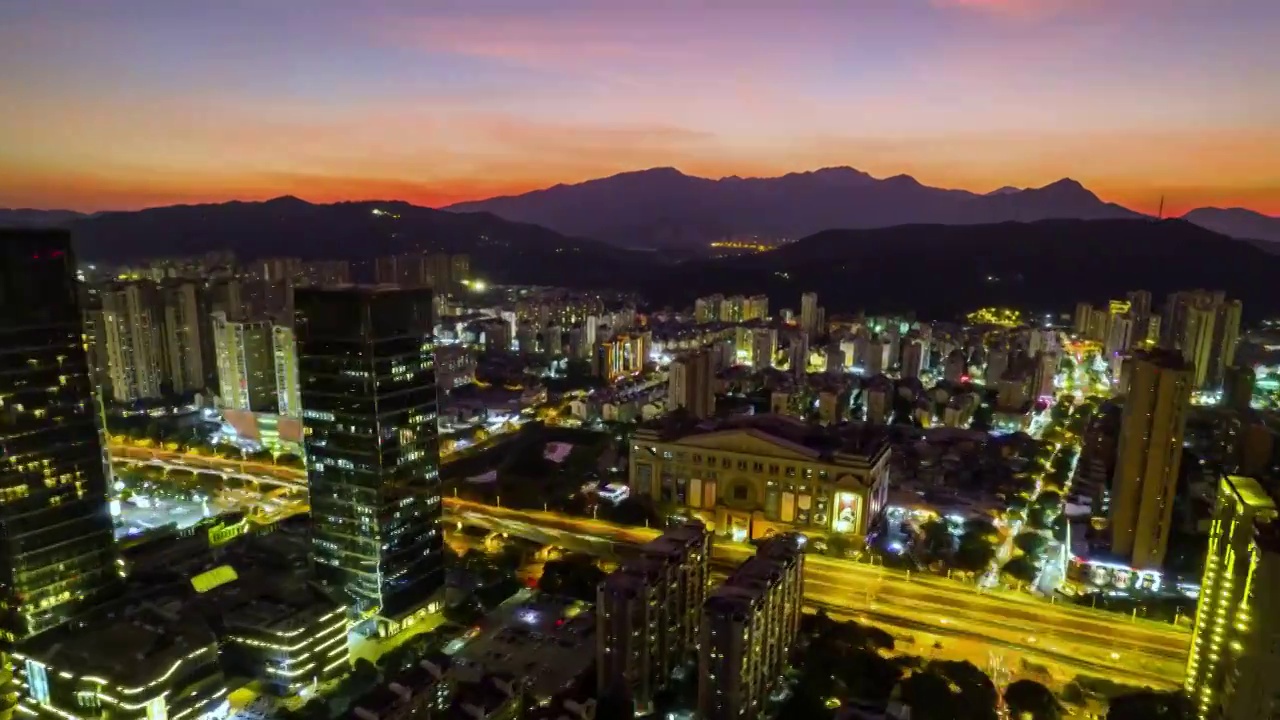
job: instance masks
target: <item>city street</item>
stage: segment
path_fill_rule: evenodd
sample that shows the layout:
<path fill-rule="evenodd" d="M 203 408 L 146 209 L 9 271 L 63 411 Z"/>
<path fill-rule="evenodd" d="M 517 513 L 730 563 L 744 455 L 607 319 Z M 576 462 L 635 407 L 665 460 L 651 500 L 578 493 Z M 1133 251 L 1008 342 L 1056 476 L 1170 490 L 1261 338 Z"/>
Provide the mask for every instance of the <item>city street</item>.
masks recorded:
<path fill-rule="evenodd" d="M 936 576 L 915 574 L 811 554 L 807 560 L 807 594 L 816 607 L 865 616 L 875 623 L 947 637 L 984 640 L 995 650 L 1015 651 L 1034 661 L 1053 663 L 1067 671 L 1101 673 L 1136 684 L 1174 688 L 1180 682 L 1189 639 L 1188 632 L 1173 626 L 1119 616 L 1072 605 L 1057 604 L 1019 592 L 986 589 Z M 657 529 L 625 527 L 591 519 L 562 516 L 553 513 L 488 506 L 445 497 L 446 521 L 461 521 L 572 550 L 604 556 L 625 554 L 628 548 L 657 536 Z M 176 467 L 199 468 L 259 476 L 269 484 L 297 484 L 304 482 L 303 473 L 266 464 L 204 457 L 196 458 L 164 451 L 131 449 L 130 458 L 144 452 L 150 462 Z M 728 571 L 754 552 L 749 545 L 717 543 L 714 558 L 717 570 Z"/>
<path fill-rule="evenodd" d="M 985 639 L 996 649 L 1017 650 L 1080 672 L 1103 673 L 1132 683 L 1173 688 L 1181 681 L 1189 639 L 1187 631 L 1172 626 L 1105 613 L 1073 605 L 1056 604 L 1024 593 L 1000 590 L 981 590 L 973 585 L 929 575 L 913 574 L 810 554 L 807 559 L 806 595 L 818 607 L 865 615 L 877 624 L 886 623 L 906 629 L 923 629 L 942 635 Z M 577 551 L 599 555 L 625 554 L 627 547 L 657 536 L 659 531 L 640 528 L 623 528 L 599 521 L 564 517 L 544 512 L 513 510 L 452 501 L 450 518 Z M 717 570 L 728 571 L 755 552 L 748 545 L 717 542 L 713 556 Z"/>

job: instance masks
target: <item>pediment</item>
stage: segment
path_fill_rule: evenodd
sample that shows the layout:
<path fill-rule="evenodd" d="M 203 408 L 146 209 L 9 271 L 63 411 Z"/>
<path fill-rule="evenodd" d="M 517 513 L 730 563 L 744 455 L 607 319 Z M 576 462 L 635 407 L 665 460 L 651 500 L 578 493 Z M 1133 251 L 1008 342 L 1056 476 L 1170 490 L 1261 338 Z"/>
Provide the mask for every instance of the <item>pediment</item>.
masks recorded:
<path fill-rule="evenodd" d="M 750 429 L 732 429 L 696 435 L 679 440 L 675 444 L 684 447 L 768 456 L 785 459 L 812 461 L 817 459 L 817 453 L 789 441 Z"/>

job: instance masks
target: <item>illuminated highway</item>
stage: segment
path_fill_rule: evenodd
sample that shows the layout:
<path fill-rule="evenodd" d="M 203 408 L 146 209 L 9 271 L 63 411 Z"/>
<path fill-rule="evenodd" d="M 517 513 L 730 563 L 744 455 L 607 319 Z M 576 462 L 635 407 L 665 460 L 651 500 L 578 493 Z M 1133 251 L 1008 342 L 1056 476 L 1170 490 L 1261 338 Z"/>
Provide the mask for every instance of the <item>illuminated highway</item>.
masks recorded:
<path fill-rule="evenodd" d="M 813 606 L 902 628 L 924 630 L 936 635 L 985 640 L 993 646 L 1036 655 L 1081 672 L 1102 673 L 1119 681 L 1173 688 L 1181 683 L 1189 638 L 1188 633 L 1174 626 L 1132 619 L 1071 605 L 1052 604 L 1023 593 L 1004 591 L 979 591 L 973 586 L 930 575 L 915 575 L 811 554 L 806 561 L 806 595 Z M 568 518 L 549 513 L 494 508 L 455 500 L 449 503 L 449 518 L 577 551 L 601 555 L 625 555 L 628 547 L 656 536 L 659 531 L 621 527 L 595 520 Z M 713 562 L 718 571 L 727 572 L 753 553 L 751 546 L 716 542 Z"/>
<path fill-rule="evenodd" d="M 1181 682 L 1190 634 L 1176 626 L 1132 619 L 1071 605 L 1052 604 L 1023 593 L 985 590 L 936 576 L 913 574 L 810 554 L 807 559 L 806 594 L 812 604 L 838 614 L 863 617 L 875 623 L 950 638 L 984 641 L 994 649 L 1007 649 L 1082 672 L 1101 673 L 1119 682 L 1176 688 Z M 632 546 L 657 536 L 659 531 L 543 512 L 493 507 L 445 497 L 446 519 L 485 527 L 543 543 L 602 556 L 625 555 Z M 228 472 L 273 484 L 304 485 L 305 472 L 264 463 L 195 456 L 168 451 L 127 447 L 118 449 L 124 458 L 174 468 Z M 717 542 L 713 561 L 718 571 L 729 571 L 753 552 L 751 546 Z"/>

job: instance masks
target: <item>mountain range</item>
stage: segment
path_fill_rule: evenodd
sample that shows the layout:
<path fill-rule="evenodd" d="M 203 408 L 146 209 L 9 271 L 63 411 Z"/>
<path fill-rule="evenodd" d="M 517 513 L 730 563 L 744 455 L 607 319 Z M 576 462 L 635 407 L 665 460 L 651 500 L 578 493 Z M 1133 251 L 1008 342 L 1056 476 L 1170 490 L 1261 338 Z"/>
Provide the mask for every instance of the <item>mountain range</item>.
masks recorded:
<path fill-rule="evenodd" d="M 962 225 L 1050 219 L 1134 219 L 1144 215 L 1103 200 L 1077 182 L 1066 178 L 1040 188 L 1004 187 L 986 194 L 926 186 L 906 174 L 880 179 L 851 167 L 836 167 L 769 178 L 725 178 L 717 180 L 686 175 L 673 168 L 656 168 L 511 196 L 451 205 L 445 210 L 490 212 L 504 218 L 541 225 L 566 234 L 594 238 L 625 246 L 677 249 L 731 236 L 753 235 L 794 239 L 832 228 L 859 229 L 914 224 Z M 1192 211 L 1186 219 L 1234 237 L 1280 241 L 1280 219 L 1246 211 L 1207 209 Z"/>
<path fill-rule="evenodd" d="M 695 297 L 711 294 L 768 294 L 774 308 L 796 307 L 802 292 L 816 291 L 829 313 L 856 311 L 914 311 L 927 318 L 953 318 L 979 306 L 1006 305 L 1058 312 L 1082 300 L 1101 302 L 1134 289 L 1147 289 L 1159 298 L 1174 290 L 1198 287 L 1220 288 L 1241 299 L 1249 315 L 1280 312 L 1280 298 L 1274 291 L 1274 278 L 1280 275 L 1280 254 L 1181 220 L 1135 218 L 938 225 L 915 224 L 883 228 L 825 230 L 768 252 L 725 258 L 678 258 L 676 253 L 626 249 L 597 240 L 573 238 L 537 225 L 508 221 L 489 213 L 447 212 L 395 202 L 351 202 L 322 205 L 288 197 L 267 201 L 178 206 L 79 217 L 69 223 L 81 261 L 126 263 L 146 258 L 194 255 L 228 249 L 244 260 L 275 256 L 352 259 L 357 280 L 371 280 L 369 260 L 380 255 L 431 250 L 469 253 L 476 276 L 494 283 L 553 285 L 588 290 L 607 288 L 640 293 L 654 307 L 687 307 Z"/>
<path fill-rule="evenodd" d="M 655 168 L 572 184 L 563 184 L 519 195 L 455 204 L 442 209 L 454 213 L 490 213 L 506 220 L 542 226 L 564 235 L 600 240 L 619 246 L 695 255 L 705 253 L 709 241 L 754 234 L 774 239 L 794 239 L 830 229 L 861 229 L 913 224 L 963 225 L 1050 219 L 1135 219 L 1143 214 L 1103 200 L 1074 180 L 1064 179 L 1039 188 L 1004 187 L 986 194 L 926 186 L 906 174 L 880 179 L 850 167 L 834 167 L 770 178 L 727 177 L 717 180 L 687 175 L 673 168 Z M 1280 219 L 1244 209 L 1197 208 L 1184 216 L 1188 221 L 1232 237 L 1280 243 Z M 0 210 L 0 226 L 50 226 L 107 218 L 106 227 L 114 224 L 121 213 L 101 213 L 90 216 L 63 210 Z M 162 218 L 164 207 L 140 212 Z M 449 222 L 438 217 L 434 223 L 448 226 Z M 409 204 L 395 203 L 409 213 Z M 413 213 L 421 214 L 426 208 L 414 208 Z"/>
<path fill-rule="evenodd" d="M 655 302 L 680 306 L 690 298 L 711 294 L 768 294 L 773 308 L 798 308 L 802 292 L 816 292 L 829 313 L 860 310 L 914 312 L 925 318 L 955 318 L 977 307 L 1004 306 L 1058 313 L 1081 301 L 1101 303 L 1135 289 L 1149 290 L 1160 303 L 1169 292 L 1196 287 L 1219 288 L 1241 301 L 1251 318 L 1280 312 L 1280 296 L 1274 292 L 1274 278 L 1280 271 L 1280 256 L 1252 243 L 1224 236 L 1180 219 L 1162 220 L 1142 218 L 1114 220 L 1058 220 L 980 225 L 911 225 L 874 229 L 825 231 L 765 253 L 684 262 L 650 275 L 643 293 Z"/>

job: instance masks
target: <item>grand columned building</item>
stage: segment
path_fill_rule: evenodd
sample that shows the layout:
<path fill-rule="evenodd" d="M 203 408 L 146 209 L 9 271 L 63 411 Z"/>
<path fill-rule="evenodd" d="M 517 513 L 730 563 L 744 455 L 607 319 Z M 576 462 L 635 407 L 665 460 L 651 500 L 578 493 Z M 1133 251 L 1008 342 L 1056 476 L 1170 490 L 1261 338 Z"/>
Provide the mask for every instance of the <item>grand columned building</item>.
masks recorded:
<path fill-rule="evenodd" d="M 865 534 L 869 524 L 887 501 L 890 445 L 882 427 L 852 424 L 823 428 L 778 415 L 759 415 L 716 421 L 662 419 L 636 429 L 630 450 L 630 482 L 633 493 L 685 510 L 711 524 L 717 533 L 743 540 L 791 530 L 821 534 Z"/>

